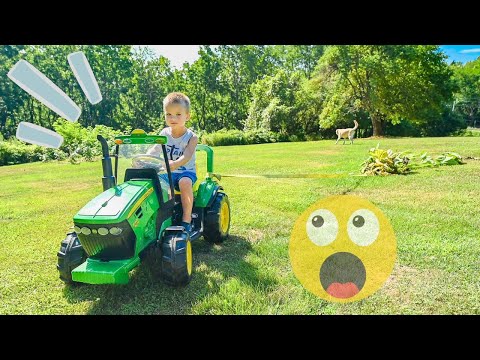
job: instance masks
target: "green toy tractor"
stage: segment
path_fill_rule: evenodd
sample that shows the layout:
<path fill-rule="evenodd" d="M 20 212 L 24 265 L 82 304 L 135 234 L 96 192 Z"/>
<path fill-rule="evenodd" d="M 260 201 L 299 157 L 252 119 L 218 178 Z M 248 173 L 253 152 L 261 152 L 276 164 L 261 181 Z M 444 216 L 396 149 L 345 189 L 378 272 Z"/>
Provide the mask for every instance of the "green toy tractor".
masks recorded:
<path fill-rule="evenodd" d="M 193 228 L 189 234 L 181 224 L 182 216 L 182 207 L 179 194 L 173 186 L 166 147 L 166 136 L 148 135 L 142 130 L 136 129 L 129 135 L 115 136 L 115 154 L 110 155 L 107 142 L 101 135 L 97 137 L 102 146 L 103 192 L 85 205 L 73 218 L 74 231 L 70 231 L 62 242 L 58 255 L 58 269 L 61 280 L 67 283 L 110 284 L 126 284 L 129 280 L 129 272 L 138 265 L 146 252 L 153 247 L 159 247 L 161 256 L 161 272 L 163 280 L 168 284 L 174 286 L 185 285 L 190 281 L 192 274 L 192 253 L 191 242 L 203 236 L 206 241 L 217 243 L 222 242 L 228 237 L 230 226 L 230 206 L 228 198 L 219 182 L 220 176 L 213 173 L 213 150 L 205 145 L 197 145 L 197 151 L 205 151 L 207 155 L 207 171 L 205 179 L 200 179 L 193 185 L 194 199 L 192 214 Z M 147 155 L 152 146 L 161 147 L 160 156 Z M 119 168 L 124 171 L 123 183 L 117 184 Z M 115 173 L 113 174 L 111 157 L 115 158 Z"/>

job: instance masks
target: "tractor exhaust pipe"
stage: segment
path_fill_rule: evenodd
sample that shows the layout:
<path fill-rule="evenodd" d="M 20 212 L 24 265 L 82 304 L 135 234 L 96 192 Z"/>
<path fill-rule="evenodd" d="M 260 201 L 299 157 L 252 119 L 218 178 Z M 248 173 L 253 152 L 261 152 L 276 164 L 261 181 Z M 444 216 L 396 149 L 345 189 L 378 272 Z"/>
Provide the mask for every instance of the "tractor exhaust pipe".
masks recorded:
<path fill-rule="evenodd" d="M 106 140 L 101 135 L 97 135 L 97 139 L 100 141 L 102 148 L 102 157 L 103 155 L 102 161 L 103 175 L 102 179 L 103 189 L 105 191 L 115 186 L 116 184 L 115 178 L 112 171 L 112 162 L 109 153 L 108 145 Z"/>

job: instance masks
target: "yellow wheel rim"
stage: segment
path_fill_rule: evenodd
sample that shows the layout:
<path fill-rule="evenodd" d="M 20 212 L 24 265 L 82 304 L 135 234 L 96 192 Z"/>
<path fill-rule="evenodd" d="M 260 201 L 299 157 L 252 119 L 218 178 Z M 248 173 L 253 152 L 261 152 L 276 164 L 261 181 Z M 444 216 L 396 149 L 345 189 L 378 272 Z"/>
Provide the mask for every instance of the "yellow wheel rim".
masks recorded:
<path fill-rule="evenodd" d="M 230 215 L 228 203 L 224 201 L 221 206 L 220 215 L 220 227 L 223 234 L 226 234 L 228 230 L 229 226 L 230 219 Z"/>
<path fill-rule="evenodd" d="M 188 275 L 191 275 L 192 271 L 192 253 L 191 242 L 189 241 L 187 241 L 186 257 L 187 265 L 187 269 Z"/>

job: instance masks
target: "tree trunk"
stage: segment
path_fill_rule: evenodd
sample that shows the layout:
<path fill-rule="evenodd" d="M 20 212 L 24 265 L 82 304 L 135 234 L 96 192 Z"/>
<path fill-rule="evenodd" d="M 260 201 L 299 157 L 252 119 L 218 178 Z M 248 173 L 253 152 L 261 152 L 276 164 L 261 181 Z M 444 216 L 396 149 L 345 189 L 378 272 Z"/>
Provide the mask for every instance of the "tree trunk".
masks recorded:
<path fill-rule="evenodd" d="M 372 118 L 373 134 L 373 136 L 383 136 L 384 132 L 383 134 L 382 119 L 377 116 L 374 115 L 370 118 Z"/>

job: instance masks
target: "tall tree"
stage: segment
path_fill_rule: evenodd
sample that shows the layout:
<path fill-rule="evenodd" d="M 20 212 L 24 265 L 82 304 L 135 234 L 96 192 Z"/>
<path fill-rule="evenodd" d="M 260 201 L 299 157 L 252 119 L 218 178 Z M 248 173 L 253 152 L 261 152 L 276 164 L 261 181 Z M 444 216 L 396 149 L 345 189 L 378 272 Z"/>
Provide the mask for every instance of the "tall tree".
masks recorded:
<path fill-rule="evenodd" d="M 269 52 L 266 46 L 242 45 L 221 45 L 218 50 L 222 67 L 219 80 L 224 86 L 223 94 L 228 97 L 225 103 L 225 114 L 223 115 L 228 121 L 229 127 L 239 129 L 243 128 L 245 120 L 247 116 L 250 97 L 250 88 L 253 83 L 267 75 L 271 75 L 274 69 Z"/>
<path fill-rule="evenodd" d="M 25 50 L 29 46 L 0 45 L 0 133 L 4 137 L 8 137 L 14 133 L 14 127 L 16 127 L 14 116 L 15 111 L 22 106 L 28 97 L 28 95 L 8 78 L 7 74 L 11 68 L 21 57 Z"/>
<path fill-rule="evenodd" d="M 480 117 L 480 57 L 475 60 L 467 63 L 463 65 L 459 63 L 452 63 L 451 66 L 454 72 L 454 80 L 458 86 L 458 90 L 455 94 L 455 103 L 453 107 L 455 111 L 459 113 L 466 118 L 471 126 L 476 126 L 477 122 L 480 123 L 479 119 Z"/>
<path fill-rule="evenodd" d="M 307 78 L 310 78 L 319 60 L 323 54 L 325 46 L 323 45 L 274 45 L 271 51 L 273 60 L 277 66 L 288 72 L 302 71 Z"/>
<path fill-rule="evenodd" d="M 300 72 L 289 74 L 283 70 L 279 70 L 274 76 L 268 76 L 254 83 L 251 88 L 252 98 L 249 109 L 249 114 L 245 126 L 245 130 L 254 129 L 264 129 L 279 133 L 283 135 L 292 135 L 302 133 L 303 128 L 300 125 L 297 118 L 298 108 L 297 109 L 296 95 L 300 88 L 303 77 Z"/>
<path fill-rule="evenodd" d="M 313 86 L 323 94 L 323 110 L 320 115 L 320 124 L 325 127 L 331 127 L 348 112 L 367 112 L 371 118 L 374 136 L 382 136 L 385 122 L 397 123 L 406 119 L 420 122 L 435 116 L 440 116 L 446 103 L 451 100 L 452 86 L 450 79 L 452 73 L 445 62 L 446 56 L 440 52 L 438 46 L 415 46 L 354 45 L 350 46 L 328 46 L 320 61 L 317 71 L 312 80 Z"/>
<path fill-rule="evenodd" d="M 221 95 L 223 86 L 219 79 L 221 70 L 221 66 L 218 54 L 209 46 L 202 46 L 199 51 L 199 58 L 191 65 L 185 65 L 184 70 L 188 84 L 186 87 L 192 102 L 192 118 L 193 126 L 202 130 L 213 131 L 220 128 L 229 126 L 221 115 L 222 106 Z"/>

